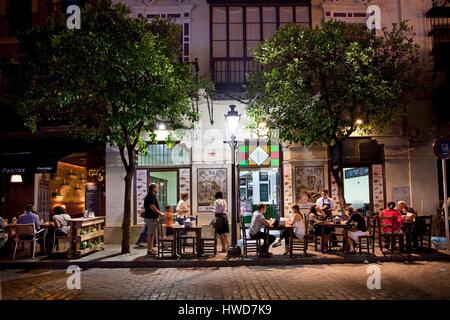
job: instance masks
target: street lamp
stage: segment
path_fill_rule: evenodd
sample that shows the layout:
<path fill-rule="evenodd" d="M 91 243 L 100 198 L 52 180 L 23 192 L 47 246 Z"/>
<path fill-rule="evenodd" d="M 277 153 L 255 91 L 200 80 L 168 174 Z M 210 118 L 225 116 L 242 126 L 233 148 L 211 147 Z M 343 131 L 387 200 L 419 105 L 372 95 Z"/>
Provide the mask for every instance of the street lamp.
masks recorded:
<path fill-rule="evenodd" d="M 237 244 L 237 234 L 236 230 L 237 224 L 237 207 L 236 194 L 237 196 L 236 187 L 236 148 L 238 143 L 236 140 L 236 135 L 241 115 L 235 110 L 236 106 L 234 105 L 230 105 L 230 109 L 226 115 L 225 113 L 225 120 L 227 127 L 231 140 L 229 141 L 224 141 L 224 143 L 228 143 L 230 146 L 232 151 L 231 166 L 231 180 L 232 184 L 231 201 L 231 214 L 232 220 L 231 241 L 231 245 L 228 250 L 227 255 L 229 257 L 241 257 L 241 248 Z"/>

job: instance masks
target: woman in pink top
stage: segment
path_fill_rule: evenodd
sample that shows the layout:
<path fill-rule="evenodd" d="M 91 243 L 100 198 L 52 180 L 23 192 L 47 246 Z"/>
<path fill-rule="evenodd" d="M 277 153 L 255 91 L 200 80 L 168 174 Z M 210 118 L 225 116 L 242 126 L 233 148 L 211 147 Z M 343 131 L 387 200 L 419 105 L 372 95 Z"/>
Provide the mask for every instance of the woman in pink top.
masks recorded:
<path fill-rule="evenodd" d="M 401 227 L 402 227 L 404 220 L 399 210 L 396 210 L 395 207 L 396 206 L 395 202 L 389 202 L 388 204 L 388 208 L 384 209 L 379 216 L 381 225 L 382 224 L 391 224 L 391 220 L 389 219 L 383 219 L 383 217 L 392 217 L 392 228 L 388 227 L 384 227 L 383 230 L 384 233 L 394 233 L 398 234 L 402 233 Z"/>

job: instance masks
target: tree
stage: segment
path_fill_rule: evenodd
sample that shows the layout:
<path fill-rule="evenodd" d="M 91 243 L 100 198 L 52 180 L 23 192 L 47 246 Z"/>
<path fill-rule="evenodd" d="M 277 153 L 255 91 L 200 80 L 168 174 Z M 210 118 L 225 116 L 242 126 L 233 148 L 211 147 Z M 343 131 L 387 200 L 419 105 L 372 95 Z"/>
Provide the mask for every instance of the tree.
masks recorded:
<path fill-rule="evenodd" d="M 262 66 L 263 71 L 249 77 L 248 94 L 255 99 L 248 107 L 248 114 L 256 123 L 265 121 L 269 129 L 278 129 L 280 139 L 289 143 L 297 143 L 305 145 L 325 145 L 329 148 L 330 169 L 338 188 L 338 197 L 341 207 L 345 209 L 346 205 L 343 189 L 343 148 L 345 140 L 357 130 L 368 133 L 375 129 L 381 129 L 390 123 L 395 112 L 404 104 L 406 94 L 415 84 L 414 78 L 417 74 L 419 58 L 417 45 L 413 43 L 413 30 L 405 22 L 394 26 L 391 31 L 384 30 L 380 37 L 360 26 L 331 20 L 313 28 L 306 28 L 296 25 L 289 25 L 281 29 L 270 39 L 264 42 L 255 52 L 255 58 Z"/>
<path fill-rule="evenodd" d="M 21 36 L 21 44 L 17 57 L 4 67 L 9 101 L 17 107 L 27 126 L 35 131 L 42 124 L 66 124 L 72 133 L 91 142 L 104 142 L 118 147 L 125 171 L 124 215 L 122 225 L 122 253 L 128 253 L 130 248 L 131 193 L 138 152 L 146 150 L 147 145 L 143 139 L 143 133 L 148 133 L 153 140 L 157 127 L 163 121 L 171 129 L 189 128 L 198 118 L 198 113 L 192 106 L 192 99 L 198 99 L 198 93 L 202 83 L 190 66 L 181 62 L 177 57 L 179 44 L 175 39 L 179 32 L 178 27 L 170 22 L 161 20 L 151 23 L 144 19 L 138 20 L 130 17 L 128 9 L 122 5 L 112 5 L 109 0 L 93 1 L 83 9 L 81 30 L 66 30 L 64 19 L 53 18 L 42 26 L 30 30 Z"/>

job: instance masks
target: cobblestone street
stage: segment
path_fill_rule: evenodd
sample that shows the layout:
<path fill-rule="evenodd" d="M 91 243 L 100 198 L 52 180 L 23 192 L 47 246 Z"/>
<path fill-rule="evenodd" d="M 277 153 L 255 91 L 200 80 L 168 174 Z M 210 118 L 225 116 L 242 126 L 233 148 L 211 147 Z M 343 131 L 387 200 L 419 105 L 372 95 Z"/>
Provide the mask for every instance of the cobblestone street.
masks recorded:
<path fill-rule="evenodd" d="M 367 289 L 367 265 L 362 264 L 354 265 L 349 264 L 335 265 L 268 267 L 206 268 L 177 269 L 173 268 L 157 269 L 90 269 L 81 271 L 81 290 L 69 290 L 66 285 L 69 275 L 63 270 L 15 270 L 1 271 L 1 299 L 41 299 L 48 300 L 71 299 L 130 299 L 134 300 L 157 299 L 235 299 L 280 300 L 293 299 L 331 300 L 378 299 L 450 299 L 450 262 L 419 262 L 417 263 L 389 263 L 379 264 L 381 272 L 381 290 L 371 290 Z"/>

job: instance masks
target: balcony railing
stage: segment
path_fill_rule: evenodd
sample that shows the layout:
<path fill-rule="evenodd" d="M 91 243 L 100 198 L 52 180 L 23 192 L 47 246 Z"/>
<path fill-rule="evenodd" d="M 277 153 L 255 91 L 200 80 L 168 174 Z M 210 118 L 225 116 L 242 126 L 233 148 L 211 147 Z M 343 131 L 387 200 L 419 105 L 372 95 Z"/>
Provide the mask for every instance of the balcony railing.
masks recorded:
<path fill-rule="evenodd" d="M 426 14 L 430 21 L 431 27 L 431 31 L 429 35 L 433 38 L 433 53 L 435 65 L 435 71 L 450 71 L 450 0 L 431 0 L 432 7 Z"/>
<path fill-rule="evenodd" d="M 252 58 L 213 58 L 212 61 L 212 73 L 211 71 L 213 82 L 214 80 L 216 89 L 235 90 L 243 90 L 243 84 L 247 78 L 248 74 L 261 70 L 261 66 Z"/>

